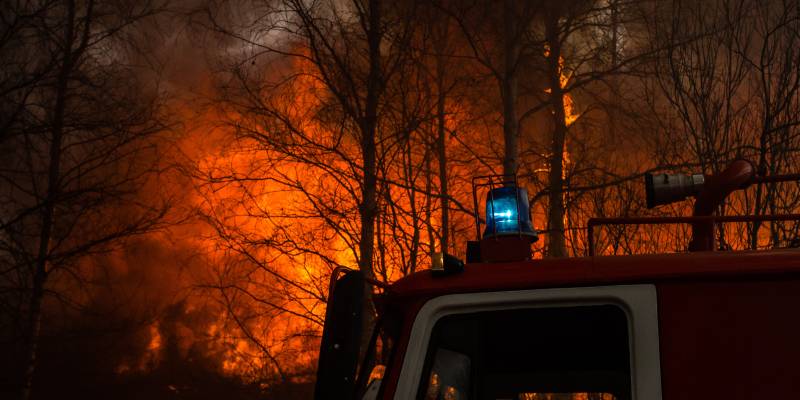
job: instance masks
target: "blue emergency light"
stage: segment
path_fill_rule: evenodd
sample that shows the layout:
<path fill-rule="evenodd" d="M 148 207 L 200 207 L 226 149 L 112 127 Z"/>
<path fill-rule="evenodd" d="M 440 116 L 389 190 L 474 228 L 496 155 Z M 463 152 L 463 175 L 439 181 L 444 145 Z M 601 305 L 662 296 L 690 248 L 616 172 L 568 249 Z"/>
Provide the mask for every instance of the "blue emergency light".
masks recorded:
<path fill-rule="evenodd" d="M 526 189 L 514 186 L 506 186 L 492 189 L 487 193 L 486 203 L 486 228 L 482 237 L 487 238 L 506 235 L 522 235 L 532 237 L 535 242 L 538 238 L 537 234 L 533 228 L 530 216 L 530 210 L 528 196 Z"/>

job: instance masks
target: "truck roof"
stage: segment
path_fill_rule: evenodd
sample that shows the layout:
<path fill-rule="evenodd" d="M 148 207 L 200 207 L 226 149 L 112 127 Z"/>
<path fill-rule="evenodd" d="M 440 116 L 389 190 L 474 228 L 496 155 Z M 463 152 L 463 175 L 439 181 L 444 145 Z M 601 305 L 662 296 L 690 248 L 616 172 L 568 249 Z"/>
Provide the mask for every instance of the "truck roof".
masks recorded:
<path fill-rule="evenodd" d="M 601 256 L 563 259 L 547 259 L 500 263 L 476 263 L 466 264 L 463 272 L 442 276 L 435 276 L 428 270 L 420 271 L 398 280 L 387 289 L 387 296 L 395 300 L 429 298 L 447 294 L 563 287 L 595 286 L 681 280 L 757 279 L 761 276 L 786 275 L 800 275 L 800 249 L 781 249 L 764 251 L 711 252 L 613 256 Z"/>

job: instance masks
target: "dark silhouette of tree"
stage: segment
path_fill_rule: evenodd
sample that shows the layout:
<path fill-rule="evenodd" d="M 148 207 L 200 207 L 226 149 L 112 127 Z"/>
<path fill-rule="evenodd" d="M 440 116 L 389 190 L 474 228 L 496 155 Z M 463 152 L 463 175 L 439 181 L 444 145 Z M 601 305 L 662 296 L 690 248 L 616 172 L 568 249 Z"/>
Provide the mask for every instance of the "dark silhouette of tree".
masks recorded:
<path fill-rule="evenodd" d="M 120 246 L 126 238 L 159 229 L 168 207 L 166 203 L 146 204 L 138 201 L 137 192 L 150 181 L 158 167 L 157 149 L 153 137 L 167 128 L 160 113 L 160 95 L 157 86 L 136 80 L 134 63 L 139 60 L 131 27 L 160 11 L 160 5 L 153 3 L 126 4 L 89 1 L 16 3 L 3 11 L 4 22 L 1 44 L 3 71 L 3 136 L 0 143 L 3 155 L 0 159 L 0 251 L 3 319 L 11 323 L 13 339 L 19 352 L 13 359 L 18 363 L 20 375 L 16 381 L 21 398 L 29 398 L 36 365 L 38 341 L 48 298 L 72 307 L 80 303 L 80 289 L 92 275 L 80 262 L 85 257 Z"/>

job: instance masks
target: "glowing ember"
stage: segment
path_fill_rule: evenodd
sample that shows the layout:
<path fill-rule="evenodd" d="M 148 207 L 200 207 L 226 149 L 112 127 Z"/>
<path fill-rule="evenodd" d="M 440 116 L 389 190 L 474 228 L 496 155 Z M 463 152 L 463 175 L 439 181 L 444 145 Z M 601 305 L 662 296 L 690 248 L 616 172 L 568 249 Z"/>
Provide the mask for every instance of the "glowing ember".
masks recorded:
<path fill-rule="evenodd" d="M 147 348 L 149 352 L 156 352 L 160 349 L 162 344 L 162 340 L 161 335 L 159 331 L 159 326 L 158 322 L 154 322 L 149 329 L 151 338 Z"/>

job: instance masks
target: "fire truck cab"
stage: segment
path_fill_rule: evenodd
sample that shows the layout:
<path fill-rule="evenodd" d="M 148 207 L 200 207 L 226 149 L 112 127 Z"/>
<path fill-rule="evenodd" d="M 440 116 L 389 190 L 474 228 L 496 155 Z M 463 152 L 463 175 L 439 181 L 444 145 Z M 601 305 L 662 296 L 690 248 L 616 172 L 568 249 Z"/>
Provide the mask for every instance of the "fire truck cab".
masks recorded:
<path fill-rule="evenodd" d="M 702 248 L 707 237 L 701 235 L 715 217 L 696 214 L 685 221 L 693 225 L 695 251 L 688 253 L 531 260 L 524 257 L 535 237 L 520 216 L 528 212 L 525 191 L 503 189 L 493 195 L 509 194 L 516 202 L 516 235 L 496 234 L 504 229 L 497 217 L 498 199 L 487 197 L 487 229 L 480 241 L 470 245 L 467 264 L 445 255 L 431 269 L 418 272 L 383 287 L 383 293 L 373 299 L 379 315 L 372 333 L 364 333 L 362 316 L 369 283 L 358 270 L 335 274 L 323 333 L 315 395 L 315 399 L 676 399 L 771 399 L 798 398 L 800 386 L 800 249 L 724 252 Z M 680 190 L 696 190 L 699 204 L 705 190 L 719 190 L 721 176 L 705 177 L 701 187 Z M 660 187 L 651 176 L 648 189 L 657 202 L 665 189 L 674 190 L 673 198 L 686 195 L 673 187 Z M 798 219 L 798 215 L 769 217 L 773 219 Z M 645 221 L 616 220 L 620 223 L 658 223 Z M 683 185 L 699 185 L 691 177 Z M 757 179 L 752 171 L 746 171 L 750 181 Z M 742 188 L 742 183 L 733 183 L 730 190 Z"/>

